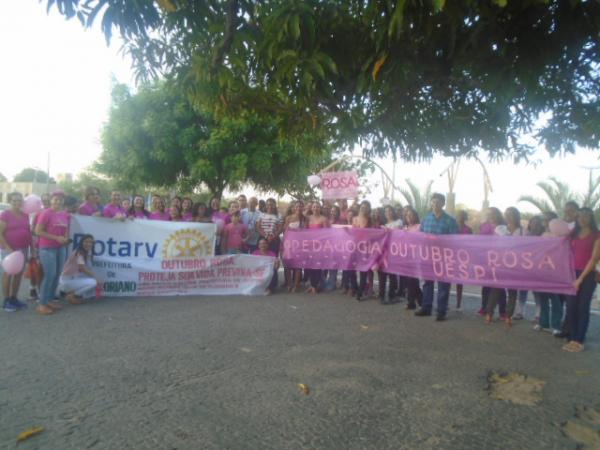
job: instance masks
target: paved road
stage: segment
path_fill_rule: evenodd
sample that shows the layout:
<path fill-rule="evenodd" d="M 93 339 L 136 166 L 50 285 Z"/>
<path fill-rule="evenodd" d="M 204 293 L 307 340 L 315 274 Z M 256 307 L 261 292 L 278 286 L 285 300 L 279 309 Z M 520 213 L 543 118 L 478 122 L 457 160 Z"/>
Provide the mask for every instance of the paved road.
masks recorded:
<path fill-rule="evenodd" d="M 600 407 L 600 317 L 594 317 L 588 350 L 579 355 L 561 351 L 562 342 L 547 334 L 532 332 L 530 323 L 519 322 L 509 331 L 498 323 L 486 327 L 474 313 L 478 301 L 467 300 L 468 312 L 452 312 L 447 322 L 437 323 L 431 318 L 416 318 L 401 305 L 383 306 L 374 301 L 360 303 L 336 293 L 314 296 L 283 294 L 259 298 L 229 297 L 128 299 L 107 299 L 81 306 L 71 306 L 53 317 L 41 317 L 32 312 L 0 313 L 0 448 L 16 448 L 15 437 L 30 426 L 43 426 L 46 431 L 17 446 L 22 449 L 129 448 L 227 449 L 368 448 L 421 449 L 574 449 L 577 444 L 562 433 L 560 423 L 574 416 L 575 407 Z M 524 406 L 489 398 L 488 372 L 518 372 L 545 381 L 539 404 Z M 307 384 L 310 394 L 301 393 L 297 383 Z"/>

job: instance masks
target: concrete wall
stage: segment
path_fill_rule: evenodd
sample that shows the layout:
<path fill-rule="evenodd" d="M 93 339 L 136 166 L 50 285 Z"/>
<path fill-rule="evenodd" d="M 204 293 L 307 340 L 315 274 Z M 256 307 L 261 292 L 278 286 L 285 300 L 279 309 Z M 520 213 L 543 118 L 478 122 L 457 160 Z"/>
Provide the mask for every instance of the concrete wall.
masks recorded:
<path fill-rule="evenodd" d="M 52 183 L 46 184 L 47 183 L 17 182 L 0 182 L 0 202 L 7 203 L 7 195 L 12 192 L 20 192 L 25 196 L 32 194 L 41 195 L 47 192 L 51 192 L 57 189 L 56 183 Z"/>

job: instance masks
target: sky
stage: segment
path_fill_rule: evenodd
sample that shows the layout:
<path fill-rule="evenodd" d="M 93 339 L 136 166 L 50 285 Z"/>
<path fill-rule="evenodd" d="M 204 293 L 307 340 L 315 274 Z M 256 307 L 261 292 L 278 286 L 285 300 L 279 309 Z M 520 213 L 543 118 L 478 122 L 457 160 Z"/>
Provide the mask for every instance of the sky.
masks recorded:
<path fill-rule="evenodd" d="M 3 61 L 0 79 L 0 172 L 10 179 L 24 167 L 38 167 L 45 171 L 49 154 L 51 177 L 63 173 L 77 174 L 90 165 L 101 154 L 100 131 L 108 117 L 112 79 L 134 86 L 129 62 L 119 53 L 119 44 L 116 38 L 109 48 L 102 34 L 97 27 L 85 30 L 77 20 L 66 21 L 54 10 L 46 15 L 45 0 L 42 5 L 36 0 L 5 2 L 0 19 L 0 51 Z M 595 175 L 600 175 L 600 161 L 596 152 L 582 150 L 571 156 L 550 158 L 543 149 L 539 149 L 534 158 L 538 165 L 514 164 L 510 161 L 492 164 L 482 157 L 491 178 L 493 191 L 490 195 L 490 203 L 503 209 L 512 205 L 526 211 L 536 211 L 526 203 L 516 203 L 522 194 L 543 195 L 535 184 L 553 175 L 570 184 L 575 191 L 583 192 L 587 184 L 588 171 L 583 167 L 599 167 Z M 396 185 L 405 187 L 404 179 L 409 178 L 419 186 L 424 186 L 429 180 L 434 179 L 433 189 L 444 193 L 448 190 L 447 178 L 440 175 L 452 161 L 446 158 L 436 158 L 430 162 L 418 164 L 396 162 Z M 478 210 L 483 202 L 483 183 L 481 166 L 475 161 L 463 160 L 460 166 L 455 187 L 456 202 Z M 380 186 L 374 189 L 368 199 L 377 202 L 384 196 Z M 376 159 L 392 176 L 391 159 Z M 379 180 L 381 175 L 375 174 L 373 178 Z"/>

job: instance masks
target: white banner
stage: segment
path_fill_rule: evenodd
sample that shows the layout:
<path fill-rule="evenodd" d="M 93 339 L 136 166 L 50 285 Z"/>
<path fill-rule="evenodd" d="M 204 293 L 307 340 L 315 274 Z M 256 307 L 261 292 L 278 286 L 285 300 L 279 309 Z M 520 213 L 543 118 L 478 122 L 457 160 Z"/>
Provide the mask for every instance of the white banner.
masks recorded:
<path fill-rule="evenodd" d="M 216 225 L 208 223 L 155 221 L 145 220 L 127 220 L 123 222 L 110 219 L 73 215 L 70 230 L 74 248 L 85 234 L 90 234 L 95 238 L 93 270 L 102 281 L 103 294 L 110 297 L 119 296 L 219 295 L 263 295 L 272 277 L 274 258 L 245 255 L 214 256 Z"/>

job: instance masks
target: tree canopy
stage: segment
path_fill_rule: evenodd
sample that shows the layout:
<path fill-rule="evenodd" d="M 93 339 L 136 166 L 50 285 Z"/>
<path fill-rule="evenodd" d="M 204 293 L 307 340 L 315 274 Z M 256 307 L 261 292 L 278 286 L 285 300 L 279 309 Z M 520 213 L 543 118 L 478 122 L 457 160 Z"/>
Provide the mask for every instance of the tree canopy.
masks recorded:
<path fill-rule="evenodd" d="M 48 179 L 48 174 L 44 171 L 32 168 L 25 168 L 15 175 L 12 182 L 34 182 L 34 181 L 39 183 L 54 182 L 53 178 Z"/>
<path fill-rule="evenodd" d="M 122 35 L 139 77 L 163 75 L 174 79 L 184 86 L 190 103 L 216 114 L 233 116 L 251 111 L 276 117 L 279 130 L 291 136 L 315 130 L 325 133 L 333 144 L 344 147 L 361 142 L 367 154 L 393 154 L 408 159 L 428 158 L 437 152 L 448 156 L 470 155 L 485 150 L 493 157 L 512 155 L 526 158 L 538 143 L 544 144 L 550 153 L 574 152 L 577 146 L 599 147 L 600 35 L 600 2 L 580 0 L 340 0 L 336 1 L 222 0 L 195 2 L 184 0 L 48 0 L 47 4 L 68 17 L 76 16 L 88 26 L 101 16 L 101 26 L 108 40 L 115 29 Z"/>
<path fill-rule="evenodd" d="M 113 105 L 102 135 L 103 152 L 96 166 L 97 171 L 117 179 L 122 185 L 166 187 L 177 186 L 182 192 L 190 192 L 203 184 L 215 195 L 220 197 L 225 188 L 236 189 L 244 183 L 250 183 L 261 189 L 272 189 L 283 193 L 304 182 L 306 175 L 329 156 L 328 147 L 313 134 L 292 141 L 281 138 L 274 121 L 250 111 L 233 117 L 225 116 L 218 119 L 207 113 L 197 113 L 177 86 L 163 81 L 143 88 L 133 95 L 125 85 L 116 85 L 113 90 Z"/>

